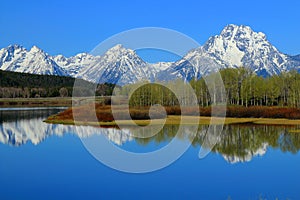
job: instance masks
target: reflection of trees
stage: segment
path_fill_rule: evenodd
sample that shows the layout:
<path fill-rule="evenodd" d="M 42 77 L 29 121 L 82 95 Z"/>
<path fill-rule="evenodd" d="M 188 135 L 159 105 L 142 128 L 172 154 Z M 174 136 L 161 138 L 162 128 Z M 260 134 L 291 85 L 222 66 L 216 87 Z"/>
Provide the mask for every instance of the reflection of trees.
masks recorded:
<path fill-rule="evenodd" d="M 296 133 L 290 133 L 287 131 L 293 128 L 291 127 L 270 126 L 262 125 L 229 125 L 224 127 L 222 133 L 219 137 L 217 143 L 212 150 L 212 152 L 219 153 L 229 162 L 241 162 L 250 161 L 254 157 L 259 155 L 261 156 L 266 153 L 267 147 L 269 146 L 275 149 L 279 149 L 284 152 L 297 153 L 300 149 L 300 136 Z M 176 134 L 179 126 L 173 125 L 164 126 L 161 131 L 152 137 L 148 138 L 138 138 L 134 139 L 140 144 L 146 145 L 154 140 L 157 143 L 168 142 L 174 138 L 175 136 L 180 139 L 189 139 L 194 147 L 201 146 L 205 138 L 206 137 L 218 137 L 218 134 L 206 136 L 206 133 L 207 126 L 200 127 L 194 140 L 191 142 L 192 135 L 187 134 L 178 136 Z M 189 133 L 189 126 L 184 126 L 185 133 Z M 135 133 L 135 136 L 138 137 L 138 133 Z"/>
<path fill-rule="evenodd" d="M 297 153 L 300 149 L 300 139 L 299 134 L 289 133 L 288 131 L 292 127 L 280 127 L 276 126 L 256 125 L 258 126 L 252 125 L 247 126 L 245 125 L 230 125 L 224 127 L 223 131 L 220 137 L 220 141 L 215 146 L 212 151 L 220 153 L 224 158 L 230 162 L 240 162 L 249 161 L 255 156 L 259 155 L 263 155 L 266 151 L 268 146 L 286 152 Z M 201 145 L 203 141 L 197 140 L 192 143 L 195 144 Z"/>
<path fill-rule="evenodd" d="M 164 126 L 158 133 L 151 137 L 145 138 L 140 137 L 139 134 L 141 134 L 137 131 L 138 132 L 134 132 L 136 130 L 131 130 L 134 134 L 136 142 L 143 145 L 146 145 L 153 141 L 154 141 L 157 143 L 168 142 L 172 140 L 175 137 L 178 130 L 178 125 L 167 125 L 169 126 Z"/>
<path fill-rule="evenodd" d="M 296 133 L 292 134 L 288 133 L 286 129 L 285 131 L 278 139 L 278 147 L 284 152 L 290 152 L 295 154 L 299 151 L 300 147 L 299 139 L 300 140 L 299 134 Z"/>
<path fill-rule="evenodd" d="M 287 132 L 294 127 L 269 126 L 263 125 L 228 125 L 224 127 L 221 136 L 217 133 L 211 134 L 206 133 L 208 126 L 203 126 L 199 127 L 197 134 L 194 135 L 194 127 L 189 125 L 183 126 L 183 130 L 181 134 L 177 134 L 179 127 L 178 125 L 166 125 L 156 134 L 148 138 L 149 133 L 158 127 L 152 126 L 143 129 L 130 127 L 120 130 L 113 128 L 109 128 L 83 127 L 68 126 L 42 123 L 42 120 L 54 112 L 58 112 L 58 110 L 36 110 L 32 111 L 4 111 L 0 112 L 0 143 L 9 144 L 15 146 L 19 146 L 25 144 L 30 141 L 34 144 L 38 144 L 49 136 L 54 135 L 62 135 L 66 133 L 72 133 L 77 135 L 82 138 L 94 135 L 104 135 L 111 141 L 117 145 L 121 145 L 134 139 L 139 144 L 145 146 L 151 142 L 159 143 L 168 143 L 175 137 L 179 140 L 191 142 L 194 147 L 201 146 L 206 139 L 209 143 L 218 142 L 211 151 L 221 154 L 229 163 L 249 161 L 255 156 L 265 154 L 267 147 L 271 147 L 275 149 L 279 149 L 284 152 L 297 153 L 300 149 L 300 135 L 297 133 L 291 133 Z"/>
<path fill-rule="evenodd" d="M 235 126 L 225 126 L 223 131 L 221 135 L 221 140 L 213 149 L 214 152 L 218 152 L 222 154 L 224 158 L 230 162 L 240 162 L 247 161 L 251 160 L 253 156 L 262 155 L 266 152 L 266 148 L 269 143 L 268 140 L 276 135 L 272 129 L 268 130 L 265 130 L 265 127 L 261 127 L 251 126 L 247 127 Z"/>

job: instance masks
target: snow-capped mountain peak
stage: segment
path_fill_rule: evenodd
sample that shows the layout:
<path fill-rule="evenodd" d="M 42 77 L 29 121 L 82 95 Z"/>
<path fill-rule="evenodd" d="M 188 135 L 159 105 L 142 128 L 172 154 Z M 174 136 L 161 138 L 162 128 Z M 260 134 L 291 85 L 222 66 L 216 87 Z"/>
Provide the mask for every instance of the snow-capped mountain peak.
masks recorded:
<path fill-rule="evenodd" d="M 98 62 L 94 65 L 88 68 L 86 68 L 79 72 L 78 77 L 89 80 L 97 82 L 105 82 L 116 83 L 121 85 L 135 82 L 147 79 L 148 80 L 154 80 L 154 71 L 153 67 L 144 61 L 138 56 L 134 50 L 128 49 L 123 46 L 119 44 L 111 48 L 104 54 L 100 56 Z"/>
<path fill-rule="evenodd" d="M 6 48 L 3 48 L 4 51 L 5 49 L 11 52 L 14 51 L 21 50 L 25 50 L 25 48 L 23 46 L 16 44 L 12 45 L 10 45 Z"/>
<path fill-rule="evenodd" d="M 60 62 L 66 62 L 67 58 L 64 56 L 60 54 L 58 55 L 53 57 L 53 58 L 57 63 Z"/>
<path fill-rule="evenodd" d="M 61 55 L 53 56 L 52 59 L 67 72 L 70 76 L 75 77 L 77 77 L 79 72 L 82 70 L 89 68 L 93 65 L 94 65 L 98 62 L 99 58 L 98 56 L 93 56 L 87 53 L 80 53 L 72 57 L 66 58 L 65 56 Z"/>
<path fill-rule="evenodd" d="M 103 56 L 104 57 L 107 59 L 115 59 L 117 58 L 129 56 L 130 57 L 136 57 L 134 58 L 138 57 L 135 52 L 134 50 L 128 49 L 123 46 L 124 45 L 118 44 L 114 46 L 107 51 Z M 139 57 L 138 59 L 140 59 Z"/>
<path fill-rule="evenodd" d="M 251 29 L 251 27 L 243 25 L 237 26 L 239 25 L 230 24 L 226 26 L 225 27 L 220 34 L 220 36 L 228 40 L 230 40 L 242 38 L 249 38 L 249 39 L 254 35 L 255 38 L 264 40 L 266 39 L 266 35 L 264 33 L 260 32 L 256 32 Z"/>
<path fill-rule="evenodd" d="M 29 52 L 34 53 L 44 53 L 44 51 L 36 46 L 35 45 L 33 46 L 32 47 Z"/>
<path fill-rule="evenodd" d="M 49 55 L 42 50 L 36 46 L 34 46 L 28 51 L 23 47 L 19 45 L 12 45 L 0 50 L 0 65 L 1 63 L 0 69 L 3 70 L 13 71 L 26 73 L 39 74 L 54 75 L 67 76 L 68 74 L 59 66 L 53 61 Z"/>
<path fill-rule="evenodd" d="M 125 51 L 126 50 L 122 44 L 118 44 L 114 46 L 109 49 L 108 52 L 123 51 Z"/>
<path fill-rule="evenodd" d="M 203 47 L 213 58 L 221 67 L 238 67 L 243 66 L 249 68 L 259 74 L 264 76 L 268 75 L 277 74 L 282 71 L 286 71 L 290 64 L 291 63 L 287 63 L 287 56 L 278 51 L 267 39 L 264 33 L 260 32 L 255 32 L 248 26 L 240 25 L 242 26 L 232 25 L 227 25 L 223 30 L 219 36 L 211 37 L 208 41 Z"/>
<path fill-rule="evenodd" d="M 26 50 L 25 48 L 19 45 L 10 45 L 6 48 L 4 48 L 0 50 L 0 69 L 4 70 L 8 70 L 7 69 L 10 63 L 13 59 L 19 59 L 17 58 L 22 57 Z"/>
<path fill-rule="evenodd" d="M 187 80 L 197 79 L 219 69 L 244 67 L 248 68 L 262 76 L 267 76 L 280 73 L 284 71 L 295 70 L 300 71 L 300 56 L 289 56 L 281 52 L 268 41 L 265 33 L 253 31 L 249 26 L 229 24 L 217 35 L 210 37 L 204 45 L 190 51 L 181 59 L 175 62 L 163 62 L 151 64 L 144 61 L 137 55 L 135 51 L 127 48 L 120 44 L 115 45 L 109 49 L 101 56 L 94 56 L 87 53 L 80 53 L 72 57 L 68 58 L 62 55 L 50 56 L 42 50 L 34 45 L 28 52 L 24 47 L 17 45 L 11 45 L 0 50 L 0 69 L 21 72 L 41 74 L 68 75 L 85 79 L 89 81 L 125 84 L 132 83 L 143 80 L 170 80 L 180 78 Z"/>
<path fill-rule="evenodd" d="M 189 52 L 187 54 L 184 58 L 178 61 L 159 77 L 166 77 L 167 74 L 172 74 L 171 79 L 178 77 L 189 80 L 195 77 L 199 78 L 204 75 L 208 74 L 218 69 L 229 68 L 237 68 L 242 66 L 250 69 L 259 75 L 266 76 L 276 74 L 293 69 L 299 70 L 300 66 L 300 62 L 295 59 L 280 52 L 268 41 L 266 35 L 261 32 L 255 32 L 248 26 L 241 25 L 241 26 L 230 24 L 223 29 L 220 34 L 209 38 L 209 39 L 204 45 Z"/>

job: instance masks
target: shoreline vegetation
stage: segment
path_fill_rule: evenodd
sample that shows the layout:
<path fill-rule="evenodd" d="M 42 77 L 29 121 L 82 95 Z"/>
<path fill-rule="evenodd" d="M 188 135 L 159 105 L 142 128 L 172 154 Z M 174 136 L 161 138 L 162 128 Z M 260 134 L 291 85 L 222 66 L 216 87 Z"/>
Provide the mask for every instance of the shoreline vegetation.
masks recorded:
<path fill-rule="evenodd" d="M 70 107 L 73 105 L 71 104 L 76 104 L 80 105 L 95 102 L 101 103 L 107 101 L 111 98 L 109 97 L 42 97 L 38 98 L 0 98 L 0 108 L 17 107 L 66 107 Z"/>
<path fill-rule="evenodd" d="M 268 77 L 262 77 L 242 67 L 237 69 L 224 69 L 219 71 L 222 78 L 222 84 L 206 84 L 206 80 L 215 80 L 217 74 L 213 73 L 197 80 L 191 79 L 188 85 L 180 79 L 162 83 L 151 83 L 146 81 L 120 86 L 107 83 L 97 84 L 74 78 L 42 75 L 36 75 L 13 72 L 0 71 L 1 76 L 0 85 L 0 107 L 19 107 L 60 106 L 73 107 L 48 118 L 45 122 L 51 123 L 74 124 L 74 119 L 81 124 L 91 125 L 98 124 L 106 126 L 114 125 L 118 122 L 129 124 L 134 120 L 138 125 L 145 125 L 154 123 L 179 124 L 181 119 L 186 124 L 190 121 L 197 121 L 201 124 L 209 124 L 212 119 L 220 121 L 222 117 L 226 117 L 225 123 L 230 124 L 246 123 L 284 125 L 300 125 L 300 74 L 294 71 Z M 115 107 L 116 115 L 112 115 L 111 105 Z M 80 86 L 74 86 L 75 80 L 81 82 Z M 212 115 L 212 105 L 219 105 L 213 107 L 214 111 Z M 130 107 L 128 114 L 126 104 Z M 226 116 L 222 115 L 226 109 Z M 191 105 L 200 105 L 197 108 Z"/>
<path fill-rule="evenodd" d="M 50 75 L 41 75 L 24 73 L 7 71 L 0 70 L 0 99 L 5 98 L 7 99 L 12 98 L 19 99 L 23 99 L 25 103 L 29 101 L 24 100 L 27 99 L 33 99 L 46 98 L 72 97 L 94 96 L 92 95 L 101 96 L 111 96 L 113 89 L 120 87 L 114 84 L 106 83 L 98 84 L 90 82 L 84 80 L 71 77 Z M 73 93 L 74 89 L 76 89 L 76 94 Z M 77 86 L 75 87 L 74 85 L 76 80 Z"/>
<path fill-rule="evenodd" d="M 76 123 L 72 120 L 67 119 L 63 120 L 56 119 L 51 116 L 47 119 L 43 121 L 51 124 L 78 125 L 83 126 L 95 126 L 108 127 L 122 125 L 127 125 L 129 126 L 135 124 L 141 126 L 145 126 L 150 124 L 155 125 L 165 124 L 166 125 L 179 125 L 181 120 L 184 120 L 183 125 L 209 125 L 212 119 L 212 117 L 194 116 L 181 116 L 177 116 L 171 115 L 166 118 L 166 120 L 160 119 L 149 120 L 117 120 L 109 122 L 96 122 L 80 121 L 76 121 Z M 223 125 L 236 124 L 243 124 L 264 125 L 268 125 L 289 126 L 295 126 L 300 125 L 300 120 L 281 119 L 265 118 L 230 118 L 226 117 Z M 216 117 L 212 120 L 217 121 L 223 121 L 223 119 L 221 118 Z M 192 119 L 192 121 L 199 120 L 199 123 L 191 123 L 187 122 Z M 293 132 L 298 134 L 298 130 Z M 216 125 L 219 123 L 211 123 Z M 299 132 L 300 134 L 300 129 Z"/>
<path fill-rule="evenodd" d="M 54 107 L 59 106 L 68 107 L 72 106 L 72 97 L 49 97 L 47 98 L 0 98 L 0 108 L 15 107 Z"/>
<path fill-rule="evenodd" d="M 199 112 L 195 112 L 195 107 L 169 107 L 165 107 L 166 114 L 159 109 L 147 107 L 129 107 L 130 118 L 126 113 L 126 107 L 118 105 L 113 107 L 115 115 L 112 114 L 111 106 L 97 103 L 88 104 L 68 109 L 55 115 L 51 116 L 44 121 L 47 123 L 75 125 L 106 126 L 129 125 L 128 126 L 135 124 L 142 126 L 150 124 L 158 124 L 175 125 L 181 123 L 187 125 L 207 125 L 211 123 L 214 124 L 219 124 L 224 122 L 224 124 L 248 124 L 281 125 L 287 125 L 289 126 L 300 125 L 300 109 L 292 108 L 256 106 L 245 108 L 247 107 L 219 106 L 215 108 L 216 111 L 221 110 L 225 108 L 227 112 L 225 119 L 217 111 L 212 118 L 211 115 L 211 107 L 199 107 Z M 151 113 L 151 120 L 149 114 L 149 108 Z"/>

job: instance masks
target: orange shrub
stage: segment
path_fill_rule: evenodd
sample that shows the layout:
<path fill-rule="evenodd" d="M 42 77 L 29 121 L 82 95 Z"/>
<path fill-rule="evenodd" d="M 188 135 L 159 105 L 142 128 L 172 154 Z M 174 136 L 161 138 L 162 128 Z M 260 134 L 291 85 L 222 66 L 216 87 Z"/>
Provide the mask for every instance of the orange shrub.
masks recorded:
<path fill-rule="evenodd" d="M 90 104 L 86 105 L 68 109 L 60 113 L 55 116 L 56 119 L 65 120 L 73 120 L 73 114 L 76 120 L 85 121 L 93 121 L 97 120 L 100 121 L 107 122 L 115 120 L 122 120 L 133 119 L 137 120 L 142 119 L 150 119 L 149 112 L 150 107 L 132 107 L 129 109 L 130 117 L 126 114 L 125 106 L 115 106 L 114 108 L 116 112 L 115 116 L 113 116 L 110 105 L 96 104 Z M 214 116 L 222 116 L 224 109 L 226 109 L 226 116 L 228 117 L 247 118 L 251 117 L 256 118 L 281 118 L 296 119 L 300 119 L 300 109 L 283 107 L 277 107 L 255 106 L 248 107 L 238 106 L 230 106 L 226 107 L 222 106 L 214 106 Z M 194 116 L 200 114 L 197 112 L 198 107 L 182 107 L 182 109 L 178 106 L 167 106 L 165 108 L 167 115 L 186 115 Z M 201 116 L 211 116 L 212 112 L 212 107 L 200 107 L 199 110 Z M 152 109 L 151 113 L 153 118 L 160 119 L 158 118 L 163 118 L 166 116 L 159 110 Z M 96 112 L 96 119 L 95 117 L 95 113 L 91 112 L 94 108 Z"/>

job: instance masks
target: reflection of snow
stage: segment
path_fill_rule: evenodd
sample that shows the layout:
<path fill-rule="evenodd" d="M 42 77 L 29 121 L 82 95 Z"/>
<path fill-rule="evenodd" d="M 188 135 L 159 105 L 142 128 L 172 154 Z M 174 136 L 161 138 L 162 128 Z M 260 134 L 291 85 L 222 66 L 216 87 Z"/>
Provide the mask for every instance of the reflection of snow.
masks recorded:
<path fill-rule="evenodd" d="M 122 145 L 124 143 L 128 141 L 130 141 L 134 138 L 131 135 L 131 134 L 130 130 L 126 129 L 106 128 L 99 128 L 88 126 L 76 126 L 78 127 L 72 126 L 65 126 L 67 127 L 72 130 L 67 131 L 69 132 L 76 132 L 75 134 L 82 138 L 88 137 L 96 134 L 99 135 L 101 134 L 106 136 L 108 140 L 118 145 Z"/>
<path fill-rule="evenodd" d="M 251 161 L 254 157 L 258 156 L 262 156 L 267 152 L 267 148 L 269 144 L 268 142 L 262 142 L 257 148 L 249 146 L 250 147 L 238 147 L 239 140 L 238 138 L 238 134 L 229 134 L 227 133 L 233 130 L 226 129 L 223 129 L 224 133 L 220 135 L 218 131 L 211 131 L 208 135 L 207 130 L 208 129 L 203 129 L 199 131 L 198 132 L 195 139 L 199 141 L 201 141 L 201 146 L 205 148 L 205 146 L 212 147 L 214 147 L 212 151 L 221 154 L 224 159 L 228 162 L 233 164 L 236 163 L 243 162 L 247 162 Z"/>
<path fill-rule="evenodd" d="M 246 149 L 246 155 L 242 156 L 234 155 L 230 155 L 222 154 L 222 155 L 227 162 L 234 164 L 234 163 L 243 162 L 247 162 L 251 161 L 254 157 L 259 156 L 263 156 L 267 151 L 268 143 L 262 143 L 261 147 L 259 148 L 254 152 L 253 152 L 248 149 Z"/>
<path fill-rule="evenodd" d="M 51 135 L 56 135 L 61 136 L 67 133 L 70 133 L 78 135 L 81 138 L 90 136 L 96 134 L 101 134 L 105 135 L 108 139 L 118 145 L 121 145 L 126 142 L 132 140 L 129 130 L 125 129 L 120 130 L 112 128 L 99 128 L 84 126 L 79 127 L 63 125 L 55 124 L 49 124 L 42 122 L 43 118 L 36 118 L 34 119 L 26 119 L 10 122 L 4 122 L 0 123 L 0 142 L 5 144 L 9 144 L 15 146 L 19 146 L 28 142 L 29 141 L 34 144 L 37 145 L 47 137 Z"/>
<path fill-rule="evenodd" d="M 156 130 L 157 127 L 152 127 L 134 128 L 132 127 L 123 129 L 109 128 L 101 128 L 89 126 L 78 126 L 54 124 L 49 124 L 42 122 L 43 118 L 26 119 L 19 119 L 15 121 L 8 121 L 0 122 L 0 143 L 7 144 L 14 146 L 19 146 L 30 142 L 35 145 L 39 144 L 49 136 L 53 135 L 62 136 L 65 134 L 74 134 L 81 138 L 85 138 L 94 135 L 104 135 L 109 140 L 117 145 L 121 145 L 129 141 L 133 141 L 135 137 L 142 139 L 143 138 L 147 138 L 151 132 Z M 263 142 L 255 147 L 244 147 L 244 149 L 237 149 L 239 140 L 236 134 L 227 134 L 219 135 L 218 131 L 207 133 L 207 126 L 204 126 L 198 130 L 197 135 L 194 135 L 195 130 L 189 126 L 182 126 L 182 133 L 176 135 L 177 129 L 166 125 L 163 130 L 159 134 L 152 137 L 153 140 L 161 142 L 167 141 L 175 136 L 178 140 L 193 141 L 205 148 L 205 146 L 209 147 L 213 146 L 214 147 L 213 151 L 222 155 L 226 161 L 230 163 L 247 162 L 251 161 L 255 156 L 262 156 L 267 152 L 268 142 Z"/>

